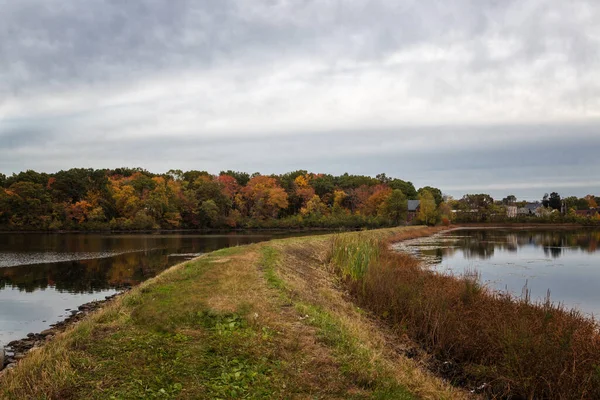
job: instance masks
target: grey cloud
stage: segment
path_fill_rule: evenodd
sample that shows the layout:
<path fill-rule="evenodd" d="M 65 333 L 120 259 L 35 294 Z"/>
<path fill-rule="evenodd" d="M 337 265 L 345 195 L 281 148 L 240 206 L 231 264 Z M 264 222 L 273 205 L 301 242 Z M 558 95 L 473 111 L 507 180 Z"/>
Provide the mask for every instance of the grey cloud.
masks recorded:
<path fill-rule="evenodd" d="M 399 132 L 388 131 L 372 132 L 367 136 L 362 132 L 323 132 L 310 135 L 290 135 L 282 137 L 270 135 L 230 138 L 209 138 L 176 136 L 136 139 L 107 140 L 85 137 L 54 137 L 52 144 L 32 155 L 28 162 L 28 167 L 49 172 L 79 166 L 99 168 L 125 166 L 142 166 L 158 173 L 172 168 L 191 169 L 206 169 L 214 173 L 227 169 L 238 169 L 250 172 L 281 173 L 297 169 L 307 169 L 317 172 L 340 174 L 345 172 L 374 175 L 381 172 L 412 181 L 418 186 L 434 185 L 455 196 L 474 191 L 488 192 L 499 198 L 513 193 L 520 197 L 538 198 L 546 191 L 564 189 L 563 194 L 577 194 L 598 193 L 599 188 L 588 182 L 600 182 L 594 171 L 600 170 L 600 160 L 596 157 L 600 150 L 600 137 L 596 133 L 600 125 L 583 126 L 511 126 L 488 128 L 461 127 L 404 128 L 406 134 L 432 138 L 440 134 L 460 131 L 459 137 L 474 139 L 470 145 L 451 149 L 414 150 L 407 148 Z M 0 146 L 0 171 L 6 173 L 18 171 L 21 162 L 19 149 L 8 149 Z M 479 146 L 477 142 L 495 134 L 509 131 L 519 134 L 523 139 L 490 146 Z M 548 188 L 540 187 L 540 183 L 548 182 Z M 481 190 L 472 189 L 479 185 Z"/>
<path fill-rule="evenodd" d="M 489 23 L 488 14 L 498 7 L 493 2 L 468 0 L 429 3 L 413 1 L 397 2 L 356 0 L 351 2 L 291 1 L 264 1 L 248 2 L 228 0 L 218 1 L 119 1 L 99 0 L 76 2 L 25 0 L 17 2 L 7 0 L 1 3 L 3 11 L 0 17 L 0 74 L 4 79 L 0 86 L 2 92 L 16 94 L 46 86 L 59 89 L 63 83 L 98 84 L 108 79 L 127 80 L 140 74 L 148 74 L 160 69 L 205 68 L 215 63 L 239 60 L 274 59 L 296 54 L 335 58 L 372 59 L 414 43 L 443 40 L 446 36 L 477 37 L 484 33 Z"/>
<path fill-rule="evenodd" d="M 57 0 L 0 0 L 0 172 L 9 173 L 29 168 L 50 171 L 78 166 L 102 167 L 141 166 L 157 172 L 173 168 L 281 172 L 301 168 L 320 172 L 373 174 L 384 172 L 425 185 L 458 188 L 452 193 L 492 181 L 525 192 L 526 183 L 582 181 L 580 190 L 600 190 L 582 185 L 595 179 L 591 171 L 598 170 L 600 99 L 599 75 L 600 67 L 600 8 L 595 1 L 495 1 L 491 0 L 415 1 L 358 0 L 344 1 L 296 0 L 219 1 L 99 0 L 65 2 Z M 468 127 L 457 123 L 432 126 L 443 113 L 489 118 L 495 122 Z M 190 83 L 201 87 L 187 93 L 185 77 L 191 75 Z M 233 121 L 225 135 L 215 127 Z M 365 110 L 375 110 L 362 119 L 356 116 Z M 392 61 L 396 54 L 406 59 Z"/>

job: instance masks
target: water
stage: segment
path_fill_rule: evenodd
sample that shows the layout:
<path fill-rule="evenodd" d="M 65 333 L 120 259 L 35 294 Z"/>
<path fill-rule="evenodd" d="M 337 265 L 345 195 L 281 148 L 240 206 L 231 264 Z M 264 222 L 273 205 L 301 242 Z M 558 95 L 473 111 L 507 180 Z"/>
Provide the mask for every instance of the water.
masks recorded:
<path fill-rule="evenodd" d="M 272 239 L 273 234 L 236 234 L 214 235 L 186 234 L 25 234 L 5 233 L 0 235 L 0 344 L 5 344 L 12 340 L 21 338 L 32 332 L 39 332 L 48 328 L 51 324 L 66 318 L 81 304 L 102 299 L 117 292 L 120 288 L 137 284 L 159 273 L 168 267 L 204 253 L 227 247 L 252 243 Z"/>
<path fill-rule="evenodd" d="M 398 249 L 411 252 L 421 257 L 436 271 L 458 275 L 467 273 L 472 276 L 474 271 L 479 275 L 479 280 L 491 290 L 509 292 L 518 297 L 524 296 L 527 289 L 533 301 L 544 301 L 549 289 L 551 301 L 563 304 L 569 308 L 575 308 L 590 316 L 600 316 L 600 254 L 597 250 L 600 242 L 600 231 L 587 229 L 571 230 L 523 230 L 488 229 L 484 230 L 457 230 L 427 238 L 413 240 L 397 245 Z"/>

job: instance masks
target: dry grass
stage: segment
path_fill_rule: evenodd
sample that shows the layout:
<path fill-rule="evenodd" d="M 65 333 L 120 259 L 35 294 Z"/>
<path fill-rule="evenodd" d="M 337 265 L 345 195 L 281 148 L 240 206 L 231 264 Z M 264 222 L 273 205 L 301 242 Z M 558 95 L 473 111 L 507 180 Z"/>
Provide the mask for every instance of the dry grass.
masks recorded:
<path fill-rule="evenodd" d="M 396 382 L 406 387 L 419 398 L 428 399 L 465 399 L 474 397 L 468 393 L 454 387 L 429 372 L 416 361 L 406 357 L 396 348 L 415 347 L 414 343 L 398 337 L 392 338 L 373 320 L 362 310 L 356 306 L 339 285 L 339 281 L 330 271 L 328 259 L 331 249 L 331 235 L 318 242 L 277 241 L 272 243 L 281 256 L 277 271 L 278 275 L 285 283 L 286 289 L 295 302 L 309 304 L 329 314 L 350 337 L 354 338 L 357 349 L 342 348 L 347 354 L 353 351 L 359 353 L 355 359 L 348 361 L 355 364 L 349 369 L 364 370 L 380 377 L 390 377 Z M 428 228 L 411 228 L 403 232 L 397 229 L 381 230 L 370 232 L 380 238 L 396 237 L 400 234 L 415 237 L 432 231 Z M 307 308 L 300 306 L 300 311 Z"/>
<path fill-rule="evenodd" d="M 293 239 L 221 250 L 179 265 L 144 283 L 62 334 L 43 348 L 30 355 L 0 380 L 0 399 L 130 399 L 145 398 L 184 399 L 241 398 L 375 398 L 414 399 L 405 386 L 424 398 L 459 398 L 456 391 L 389 350 L 383 335 L 376 333 L 376 326 L 337 289 L 335 279 L 324 267 L 329 245 L 327 237 Z M 275 248 L 281 250 L 271 258 L 268 270 L 264 255 Z M 389 238 L 393 229 L 377 233 Z M 269 277 L 280 280 L 281 285 L 273 285 Z"/>
<path fill-rule="evenodd" d="M 439 360 L 447 362 L 445 372 L 440 363 L 440 370 L 459 384 L 486 383 L 487 396 L 516 399 L 550 398 L 554 399 L 589 398 L 600 398 L 600 338 L 597 324 L 578 313 L 550 304 L 532 304 L 502 295 L 489 293 L 472 280 L 444 276 L 422 269 L 418 260 L 407 254 L 398 254 L 390 251 L 389 240 L 367 241 L 357 234 L 335 237 L 332 241 L 331 259 L 350 292 L 357 301 L 399 332 L 415 339 Z M 367 245 L 379 247 L 368 251 L 371 256 L 365 267 L 364 249 L 353 253 L 344 249 L 361 248 Z M 406 232 L 391 239 L 414 237 L 414 232 Z M 345 273 L 348 268 L 356 268 L 359 273 Z"/>

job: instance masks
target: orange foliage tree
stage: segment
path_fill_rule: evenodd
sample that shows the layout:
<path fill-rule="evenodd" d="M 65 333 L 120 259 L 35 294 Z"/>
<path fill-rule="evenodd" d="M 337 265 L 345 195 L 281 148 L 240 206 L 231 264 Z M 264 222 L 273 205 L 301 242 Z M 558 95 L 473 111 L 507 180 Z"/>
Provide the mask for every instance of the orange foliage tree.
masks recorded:
<path fill-rule="evenodd" d="M 284 189 L 279 184 L 276 179 L 268 176 L 259 175 L 250 179 L 248 183 L 242 190 L 242 194 L 241 199 L 244 203 L 244 207 L 252 217 L 260 219 L 277 217 L 280 210 L 288 207 L 288 196 Z"/>

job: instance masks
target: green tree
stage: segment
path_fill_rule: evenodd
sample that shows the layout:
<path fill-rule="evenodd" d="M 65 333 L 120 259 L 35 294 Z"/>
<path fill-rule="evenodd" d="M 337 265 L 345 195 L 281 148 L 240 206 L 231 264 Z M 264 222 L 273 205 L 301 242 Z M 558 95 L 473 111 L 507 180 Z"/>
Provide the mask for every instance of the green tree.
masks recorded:
<path fill-rule="evenodd" d="M 335 188 L 335 178 L 331 175 L 326 174 L 324 175 L 318 175 L 313 178 L 309 183 L 314 189 L 316 194 L 322 198 L 329 194 L 333 195 Z"/>
<path fill-rule="evenodd" d="M 435 199 L 432 193 L 427 190 L 422 190 L 417 199 L 420 200 L 420 208 L 417 217 L 419 220 L 427 225 L 435 225 L 437 218 L 437 213 Z"/>
<path fill-rule="evenodd" d="M 511 194 L 506 197 L 502 199 L 502 204 L 505 205 L 513 205 L 515 204 L 517 200 L 516 196 L 515 196 Z"/>
<path fill-rule="evenodd" d="M 417 191 L 411 181 L 404 181 L 400 179 L 393 179 L 389 181 L 388 186 L 393 189 L 401 190 L 405 194 L 408 199 L 412 200 L 416 200 L 418 196 Z"/>
<path fill-rule="evenodd" d="M 578 198 L 575 196 L 570 196 L 563 199 L 564 202 L 567 210 L 576 209 L 578 209 Z"/>
<path fill-rule="evenodd" d="M 27 181 L 13 183 L 7 190 L 8 198 L 8 204 L 10 216 L 10 222 L 12 226 L 44 228 L 50 222 L 52 211 L 52 201 L 44 186 L 40 184 Z"/>
<path fill-rule="evenodd" d="M 355 175 L 350 175 L 346 173 L 337 178 L 337 186 L 343 189 L 356 189 L 362 186 L 373 186 L 377 185 L 381 183 L 378 179 L 367 176 Z"/>
<path fill-rule="evenodd" d="M 6 179 L 4 186 L 9 188 L 13 184 L 19 182 L 27 182 L 34 183 L 42 185 L 46 185 L 49 179 L 49 175 L 45 173 L 39 173 L 32 170 L 28 170 L 24 172 L 19 172 L 18 174 L 14 174 Z"/>
<path fill-rule="evenodd" d="M 384 212 L 386 217 L 390 220 L 396 225 L 398 225 L 406 221 L 408 202 L 406 195 L 399 189 L 395 189 L 387 199 L 384 205 Z"/>
<path fill-rule="evenodd" d="M 219 219 L 219 208 L 213 200 L 209 199 L 202 202 L 200 207 L 200 211 L 201 217 L 204 223 L 203 225 L 210 227 L 215 227 Z"/>
<path fill-rule="evenodd" d="M 548 207 L 556 210 L 560 210 L 562 204 L 561 200 L 561 196 L 556 192 L 552 192 L 549 197 L 548 200 Z"/>
<path fill-rule="evenodd" d="M 237 171 L 228 170 L 226 171 L 221 171 L 219 175 L 228 175 L 233 177 L 237 182 L 240 186 L 245 186 L 248 182 L 250 180 L 250 176 L 249 174 L 245 172 L 241 172 Z"/>
<path fill-rule="evenodd" d="M 429 186 L 424 186 L 426 187 L 421 188 L 418 190 L 418 194 L 420 194 L 424 191 L 427 191 L 433 195 L 435 201 L 436 207 L 443 201 L 443 197 L 442 193 L 440 189 Z"/>

